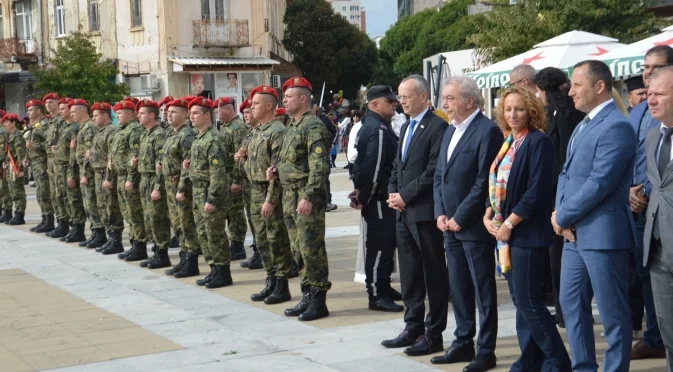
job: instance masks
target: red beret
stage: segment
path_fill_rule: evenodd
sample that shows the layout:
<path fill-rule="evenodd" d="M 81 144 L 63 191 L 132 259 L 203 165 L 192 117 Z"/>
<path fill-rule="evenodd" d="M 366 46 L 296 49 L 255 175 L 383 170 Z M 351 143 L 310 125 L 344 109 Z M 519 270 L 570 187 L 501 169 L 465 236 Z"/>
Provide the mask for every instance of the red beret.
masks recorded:
<path fill-rule="evenodd" d="M 206 107 L 204 108 L 212 109 L 213 108 L 213 104 L 212 100 L 202 97 L 196 97 L 189 103 L 188 108 L 190 109 L 194 106 Z"/>
<path fill-rule="evenodd" d="M 111 105 L 109 103 L 101 102 L 96 102 L 90 107 L 91 111 L 98 110 L 107 111 L 111 111 L 112 109 Z"/>
<path fill-rule="evenodd" d="M 113 107 L 114 112 L 124 109 L 135 111 L 135 107 L 134 102 L 126 100 L 125 100 L 117 102 Z"/>
<path fill-rule="evenodd" d="M 49 93 L 43 97 L 43 101 L 46 102 L 46 101 L 51 99 L 52 100 L 59 100 L 59 97 L 57 93 Z"/>
<path fill-rule="evenodd" d="M 243 113 L 245 109 L 247 109 L 251 108 L 251 103 L 252 105 L 250 98 L 248 98 L 244 100 L 239 107 L 239 111 L 241 114 Z"/>
<path fill-rule="evenodd" d="M 3 122 L 12 120 L 15 121 L 20 122 L 20 120 L 17 114 L 10 114 L 12 113 L 3 115 L 2 119 L 0 119 Z"/>
<path fill-rule="evenodd" d="M 167 103 L 167 108 L 173 106 L 186 108 L 187 109 L 189 105 L 190 102 L 184 99 L 176 99 L 178 100 L 173 100 Z"/>
<path fill-rule="evenodd" d="M 135 106 L 139 101 L 139 99 L 135 97 L 128 97 L 124 99 L 127 101 L 128 101 L 132 102 Z"/>
<path fill-rule="evenodd" d="M 83 99 L 79 98 L 71 100 L 68 103 L 68 108 L 71 108 L 72 106 L 79 105 L 85 106 L 88 108 L 89 105 L 88 102 Z"/>
<path fill-rule="evenodd" d="M 175 99 L 171 96 L 167 96 L 163 98 L 158 102 L 158 106 L 160 107 L 174 100 Z"/>
<path fill-rule="evenodd" d="M 284 108 L 277 108 L 275 111 L 275 115 L 278 116 L 287 114 L 286 113 L 286 109 Z"/>
<path fill-rule="evenodd" d="M 64 104 L 68 104 L 70 100 L 72 100 L 71 98 L 67 97 L 63 97 L 59 99 L 58 103 L 59 105 Z"/>
<path fill-rule="evenodd" d="M 279 96 L 275 89 L 269 86 L 265 85 L 260 85 L 253 89 L 250 93 L 250 98 L 254 97 L 255 94 L 265 94 L 272 95 L 277 100 L 279 100 Z"/>
<path fill-rule="evenodd" d="M 160 105 L 155 102 L 156 101 L 144 99 L 142 100 L 140 100 L 136 105 L 136 110 L 138 110 L 143 107 L 152 107 L 158 109 L 160 108 Z"/>
<path fill-rule="evenodd" d="M 233 105 L 234 102 L 232 98 L 228 97 L 220 97 L 214 102 L 213 103 L 213 108 L 226 105 Z"/>
<path fill-rule="evenodd" d="M 0 118 L 4 117 L 7 113 L 5 112 L 7 111 L 1 110 L 0 111 Z"/>
<path fill-rule="evenodd" d="M 196 98 L 198 97 L 193 95 L 187 95 L 189 96 L 185 96 L 181 98 L 185 100 L 188 102 L 190 102 Z"/>
<path fill-rule="evenodd" d="M 25 105 L 26 109 L 27 109 L 33 106 L 44 106 L 43 102 L 41 100 L 37 100 L 36 99 L 32 100 L 29 100 Z"/>
<path fill-rule="evenodd" d="M 312 86 L 308 80 L 302 77 L 295 77 L 290 79 L 289 79 L 284 83 L 282 87 L 282 91 L 285 92 L 288 88 L 301 87 L 306 88 L 312 91 Z"/>

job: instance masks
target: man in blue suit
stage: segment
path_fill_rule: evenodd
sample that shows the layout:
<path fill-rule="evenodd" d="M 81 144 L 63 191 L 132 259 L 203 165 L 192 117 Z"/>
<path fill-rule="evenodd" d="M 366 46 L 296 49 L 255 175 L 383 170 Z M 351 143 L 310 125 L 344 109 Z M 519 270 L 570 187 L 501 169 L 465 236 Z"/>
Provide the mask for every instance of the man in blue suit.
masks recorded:
<path fill-rule="evenodd" d="M 634 218 L 636 242 L 634 251 L 636 271 L 642 286 L 642 298 L 645 306 L 646 328 L 642 339 L 633 346 L 631 355 L 633 359 L 666 358 L 665 349 L 658 325 L 649 270 L 643 264 L 643 240 L 646 221 L 646 211 L 651 190 L 651 186 L 647 176 L 647 172 L 645 144 L 646 135 L 650 129 L 660 126 L 660 122 L 653 119 L 646 100 L 633 108 L 630 113 L 630 120 L 637 137 L 637 147 L 634 174 L 629 199 Z M 643 81 L 646 88 L 648 87 L 653 73 L 663 66 L 673 65 L 673 48 L 664 45 L 652 47 L 646 54 L 643 69 Z"/>
<path fill-rule="evenodd" d="M 564 315 L 574 371 L 595 371 L 599 368 L 596 361 L 591 300 L 595 296 L 608 344 L 605 354 L 603 370 L 607 372 L 625 372 L 629 370 L 632 332 L 632 327 L 628 299 L 629 254 L 635 244 L 633 221 L 629 204 L 629 192 L 632 181 L 636 146 L 635 132 L 625 116 L 618 110 L 612 98 L 612 76 L 608 66 L 601 62 L 591 60 L 578 63 L 572 73 L 570 94 L 577 109 L 588 115 L 575 129 L 570 140 L 567 159 L 559 177 L 556 210 L 552 215 L 552 224 L 557 234 L 566 237 L 562 260 L 560 296 L 561 307 Z"/>

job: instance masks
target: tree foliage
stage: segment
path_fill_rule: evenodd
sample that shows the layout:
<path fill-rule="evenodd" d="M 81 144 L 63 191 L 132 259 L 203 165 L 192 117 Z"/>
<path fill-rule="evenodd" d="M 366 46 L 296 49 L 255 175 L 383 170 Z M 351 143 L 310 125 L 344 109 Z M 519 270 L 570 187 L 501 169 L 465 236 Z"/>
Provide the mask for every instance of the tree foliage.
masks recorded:
<path fill-rule="evenodd" d="M 68 36 L 58 40 L 58 45 L 54 51 L 54 56 L 50 61 L 49 66 L 31 68 L 31 73 L 37 77 L 36 87 L 45 92 L 55 92 L 64 97 L 82 98 L 91 103 L 96 102 L 116 102 L 128 94 L 128 87 L 124 84 L 116 84 L 115 76 L 118 72 L 112 60 L 102 60 L 102 55 L 98 53 L 92 40 L 80 30 L 72 33 Z"/>
<path fill-rule="evenodd" d="M 508 0 L 491 1 L 496 5 L 492 11 L 484 14 L 483 21 L 478 24 L 478 31 L 470 38 L 485 62 L 494 63 L 529 50 L 536 44 L 563 33 L 575 30 L 585 31 L 615 38 L 624 43 L 630 43 L 649 36 L 655 29 L 657 18 L 638 1 L 610 0 L 539 0 L 523 1 L 520 5 L 508 6 Z"/>
<path fill-rule="evenodd" d="M 333 11 L 330 4 L 324 1 L 306 0 L 288 0 L 284 20 L 286 27 L 283 44 L 288 51 L 294 55 L 294 62 L 302 71 L 317 91 L 325 82 L 327 91 L 343 89 L 345 97 L 352 98 L 356 96 L 360 86 L 370 82 L 378 59 L 375 43 L 359 30 Z"/>

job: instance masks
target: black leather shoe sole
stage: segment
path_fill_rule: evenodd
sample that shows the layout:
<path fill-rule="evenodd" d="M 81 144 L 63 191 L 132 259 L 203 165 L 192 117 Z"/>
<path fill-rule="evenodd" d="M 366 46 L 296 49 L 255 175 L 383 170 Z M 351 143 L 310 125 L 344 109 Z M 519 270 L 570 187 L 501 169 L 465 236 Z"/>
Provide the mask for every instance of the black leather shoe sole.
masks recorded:
<path fill-rule="evenodd" d="M 475 356 L 475 353 L 473 349 L 460 349 L 450 348 L 445 354 L 441 356 L 434 357 L 429 361 L 433 364 L 446 364 L 459 363 L 472 362 Z"/>
<path fill-rule="evenodd" d="M 389 340 L 385 340 L 381 342 L 381 345 L 387 348 L 399 348 L 412 346 L 415 343 L 416 337 L 415 337 L 405 340 L 401 340 L 395 339 Z"/>

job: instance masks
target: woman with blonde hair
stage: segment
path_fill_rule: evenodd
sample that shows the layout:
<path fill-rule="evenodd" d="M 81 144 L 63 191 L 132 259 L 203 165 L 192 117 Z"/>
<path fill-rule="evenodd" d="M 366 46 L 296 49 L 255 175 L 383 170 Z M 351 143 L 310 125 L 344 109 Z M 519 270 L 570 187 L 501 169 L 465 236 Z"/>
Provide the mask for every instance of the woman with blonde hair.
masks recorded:
<path fill-rule="evenodd" d="M 553 179 L 554 145 L 544 132 L 547 123 L 544 105 L 527 88 L 515 86 L 504 91 L 497 108 L 497 122 L 506 138 L 490 169 L 489 186 L 489 205 L 482 220 L 489 233 L 495 237 L 499 271 L 503 272 L 508 282 L 509 290 L 516 308 L 516 326 L 521 355 L 509 371 L 571 371 L 571 365 L 569 357 L 551 314 L 546 307 L 543 284 L 553 232 L 550 220 L 553 207 Z"/>

